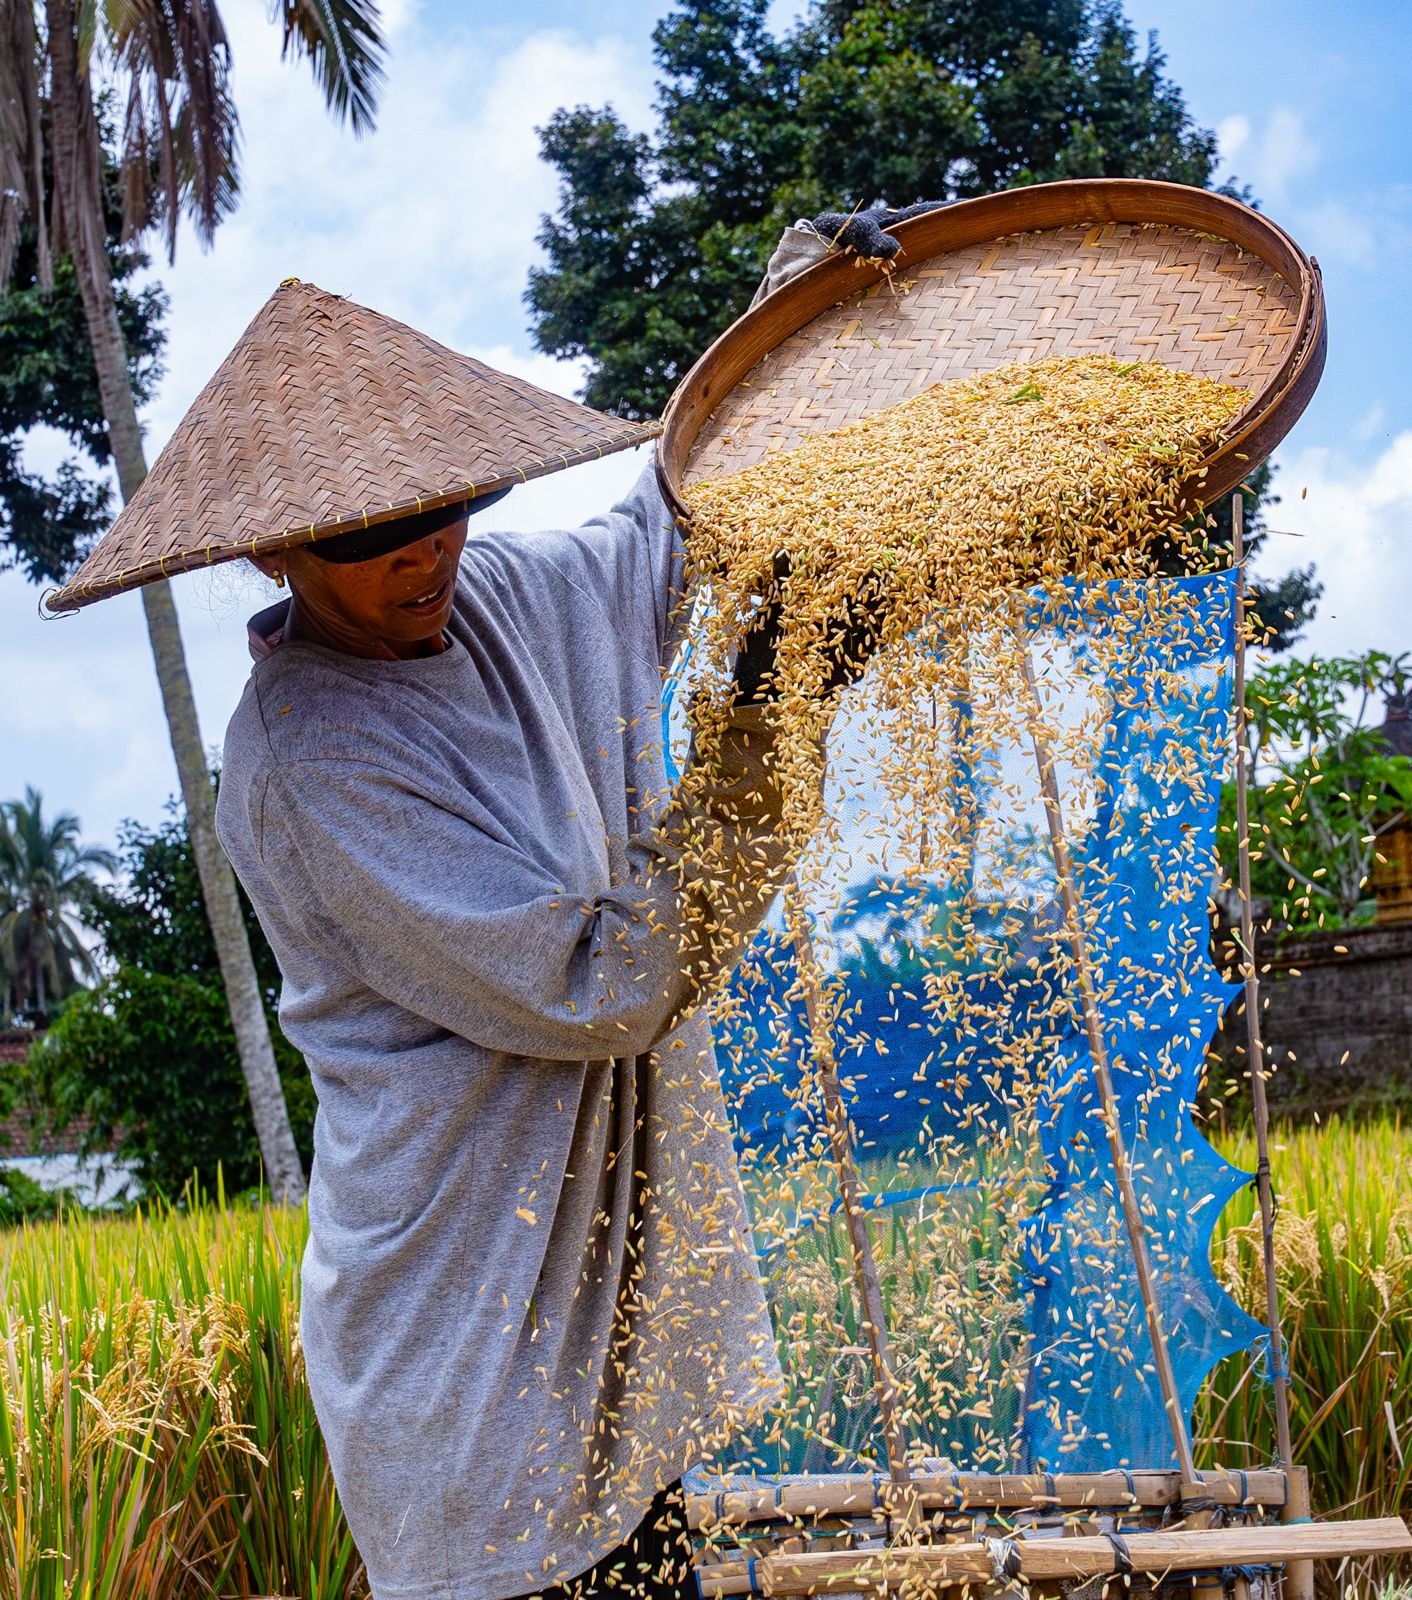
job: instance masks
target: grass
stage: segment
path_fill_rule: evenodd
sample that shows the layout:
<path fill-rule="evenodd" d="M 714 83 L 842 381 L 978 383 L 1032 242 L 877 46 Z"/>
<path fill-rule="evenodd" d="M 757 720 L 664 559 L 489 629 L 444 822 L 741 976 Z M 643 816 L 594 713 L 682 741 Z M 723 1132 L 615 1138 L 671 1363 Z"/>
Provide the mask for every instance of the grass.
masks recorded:
<path fill-rule="evenodd" d="M 302 1216 L 223 1206 L 219 1197 L 188 1210 L 117 1219 L 77 1214 L 0 1233 L 0 1592 L 9 1600 L 191 1600 L 211 1596 L 300 1596 L 304 1600 L 363 1600 L 367 1588 L 341 1513 L 304 1381 L 297 1331 L 298 1260 L 305 1232 Z M 1297 1457 L 1312 1469 L 1319 1508 L 1371 1516 L 1412 1510 L 1412 1202 L 1403 1177 L 1412 1167 L 1412 1131 L 1388 1119 L 1278 1133 L 1274 1163 L 1284 1203 L 1278 1242 L 1292 1366 Z M 987 1285 L 1004 1302 L 1015 1286 L 988 1282 L 1004 1252 L 985 1233 L 985 1206 L 943 1231 L 900 1207 L 878 1226 L 893 1338 L 907 1373 L 939 1395 L 965 1392 L 967 1412 L 952 1421 L 965 1451 L 1001 1450 L 1013 1430 L 1014 1375 L 1023 1361 L 1018 1329 L 986 1320 Z M 812 1289 L 785 1308 L 787 1340 L 828 1354 L 801 1375 L 773 1449 L 825 1471 L 871 1427 L 868 1365 L 851 1300 L 844 1230 L 836 1218 L 819 1249 L 796 1264 Z M 1217 1374 L 1197 1418 L 1206 1459 L 1240 1467 L 1271 1458 L 1273 1429 L 1268 1389 L 1235 1363 Z M 1218 1235 L 1216 1263 L 1238 1297 L 1257 1311 L 1263 1294 L 1249 1197 L 1234 1204 Z M 1235 1138 L 1225 1150 L 1249 1167 L 1250 1152 Z"/>
<path fill-rule="evenodd" d="M 1368 1516 L 1404 1514 L 1412 1507 L 1412 1199 L 1405 1177 L 1412 1166 L 1412 1134 L 1397 1118 L 1365 1122 L 1336 1121 L 1276 1131 L 1271 1157 L 1282 1204 L 1276 1238 L 1284 1324 L 1292 1376 L 1291 1417 L 1295 1457 L 1310 1468 L 1320 1509 Z M 1267 1387 L 1237 1365 L 1217 1372 L 1197 1420 L 1212 1455 L 1235 1467 L 1273 1456 L 1273 1414 Z M 1247 1192 L 1235 1200 L 1218 1229 L 1213 1256 L 1221 1275 L 1246 1307 L 1261 1316 L 1264 1302 L 1254 1197 Z M 1225 1153 L 1249 1169 L 1255 1162 L 1247 1136 L 1229 1142 Z"/>
<path fill-rule="evenodd" d="M 4 1343 L 0 1350 L 0 1591 L 14 1600 L 174 1600 L 206 1595 L 298 1595 L 311 1600 L 349 1600 L 366 1593 L 356 1552 L 343 1519 L 304 1379 L 297 1333 L 298 1260 L 305 1230 L 302 1215 L 225 1208 L 217 1203 L 119 1220 L 76 1214 L 0 1236 L 0 1302 L 4 1308 Z"/>

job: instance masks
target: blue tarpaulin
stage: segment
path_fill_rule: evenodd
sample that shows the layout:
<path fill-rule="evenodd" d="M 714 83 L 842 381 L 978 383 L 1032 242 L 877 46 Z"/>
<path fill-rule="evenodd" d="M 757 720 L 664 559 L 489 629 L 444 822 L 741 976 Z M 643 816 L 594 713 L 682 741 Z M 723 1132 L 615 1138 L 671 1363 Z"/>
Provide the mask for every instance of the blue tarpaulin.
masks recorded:
<path fill-rule="evenodd" d="M 894 1330 L 914 1443 L 955 1469 L 1066 1470 L 1164 1466 L 1174 1459 L 1101 1116 L 1027 720 L 1033 709 L 1051 729 L 1097 999 L 1183 1404 L 1190 1410 L 1213 1364 L 1260 1341 L 1264 1331 L 1221 1289 L 1208 1262 L 1212 1227 L 1231 1196 L 1250 1179 L 1218 1156 L 1191 1115 L 1207 1046 L 1233 993 L 1210 964 L 1208 911 L 1219 795 L 1228 760 L 1235 576 L 1222 575 L 1091 587 L 1033 599 L 1024 622 L 1041 696 L 1029 705 L 979 645 L 927 722 L 948 790 L 934 833 L 869 786 L 868 771 L 897 759 L 887 724 L 866 710 L 867 680 L 841 710 L 830 741 L 830 842 L 810 867 L 806 895 L 836 1009 L 834 1034 L 860 1169 L 872 1202 L 906 1218 L 887 1248 L 927 1254 L 926 1272 L 888 1265 L 910 1326 Z M 786 1363 L 829 1365 L 830 1354 L 800 1342 L 801 1295 L 818 1293 L 814 1236 L 832 1232 L 820 1105 L 795 965 L 777 907 L 735 975 L 717 1021 L 721 1066 L 761 1254 L 773 1276 Z M 752 1459 L 780 1471 L 877 1463 L 881 1454 L 867 1416 L 844 1438 L 838 1415 L 842 1368 L 793 1376 L 812 1396 L 807 1428 L 781 1426 Z M 683 747 L 682 695 L 669 693 L 663 722 L 678 757 Z M 1007 693 L 1015 704 L 1007 736 L 994 708 Z M 987 717 L 972 716 L 979 696 L 991 695 Z"/>

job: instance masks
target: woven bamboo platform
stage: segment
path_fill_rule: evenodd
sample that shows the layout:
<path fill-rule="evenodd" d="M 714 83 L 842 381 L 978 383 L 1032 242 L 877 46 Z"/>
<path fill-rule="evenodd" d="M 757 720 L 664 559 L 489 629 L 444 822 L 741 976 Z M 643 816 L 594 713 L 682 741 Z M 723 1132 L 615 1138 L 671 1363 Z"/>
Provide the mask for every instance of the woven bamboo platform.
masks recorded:
<path fill-rule="evenodd" d="M 689 1493 L 689 1525 L 702 1542 L 696 1571 L 703 1600 L 754 1595 L 924 1593 L 965 1586 L 979 1592 L 1023 1592 L 1033 1582 L 1041 1594 L 1059 1582 L 1125 1575 L 1139 1588 L 1165 1584 L 1182 1574 L 1259 1573 L 1288 1595 L 1297 1569 L 1311 1561 L 1412 1553 L 1412 1535 L 1399 1519 L 1319 1523 L 1308 1520 L 1307 1476 L 1302 1469 L 1212 1472 L 1185 1483 L 1176 1471 L 1115 1471 L 1067 1474 L 918 1473 L 907 1486 L 864 1475 L 791 1479 Z"/>

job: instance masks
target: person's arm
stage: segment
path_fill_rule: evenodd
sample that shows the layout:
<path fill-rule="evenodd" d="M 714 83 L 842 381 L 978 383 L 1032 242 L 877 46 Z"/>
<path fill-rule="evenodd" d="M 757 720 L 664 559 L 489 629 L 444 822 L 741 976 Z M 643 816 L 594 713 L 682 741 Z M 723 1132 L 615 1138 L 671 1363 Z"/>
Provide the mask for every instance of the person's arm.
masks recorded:
<path fill-rule="evenodd" d="M 769 707 L 742 707 L 737 713 L 710 769 L 667 809 L 656 828 L 629 843 L 630 881 L 590 901 L 564 891 L 543 868 L 488 824 L 482 829 L 430 801 L 388 771 L 360 763 L 316 761 L 291 765 L 272 775 L 266 806 L 265 867 L 286 898 L 288 915 L 310 940 L 374 993 L 485 1048 L 535 1058 L 570 1060 L 641 1054 L 655 1046 L 747 945 L 792 862 L 775 832 L 780 800 L 768 766 L 771 736 Z M 722 883 L 681 882 L 678 864 L 707 839 Z"/>

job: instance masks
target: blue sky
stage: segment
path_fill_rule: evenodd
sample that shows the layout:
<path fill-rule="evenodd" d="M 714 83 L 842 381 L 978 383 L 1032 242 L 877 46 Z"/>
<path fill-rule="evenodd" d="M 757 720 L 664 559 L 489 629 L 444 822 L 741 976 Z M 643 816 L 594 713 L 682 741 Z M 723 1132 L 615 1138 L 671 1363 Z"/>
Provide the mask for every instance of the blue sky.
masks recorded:
<path fill-rule="evenodd" d="M 245 130 L 246 200 L 208 254 L 184 238 L 176 267 L 159 273 L 171 292 L 169 376 L 146 418 L 151 456 L 280 277 L 297 274 L 413 322 L 437 338 L 569 393 L 579 374 L 533 353 L 520 300 L 539 214 L 553 203 L 554 178 L 538 161 L 534 129 L 558 104 L 612 102 L 631 124 L 647 126 L 652 101 L 651 26 L 668 6 L 643 0 L 527 0 L 516 9 L 436 0 L 383 0 L 392 38 L 391 73 L 378 134 L 359 145 L 328 123 L 303 72 L 282 64 L 263 6 L 226 0 Z M 1412 268 L 1412 7 L 1383 0 L 1273 5 L 1266 0 L 1128 0 L 1127 13 L 1139 30 L 1155 29 L 1196 119 L 1220 131 L 1224 162 L 1323 264 L 1331 318 L 1329 365 L 1319 394 L 1280 452 L 1274 525 L 1296 536 L 1271 539 L 1268 567 L 1315 560 L 1328 591 L 1306 644 L 1322 652 L 1412 648 Z M 38 619 L 35 592 L 9 573 L 0 584 L 0 797 L 37 784 L 51 806 L 78 811 L 91 838 L 110 841 L 121 817 L 155 821 L 176 783 L 136 599 L 125 596 L 58 623 Z M 205 736 L 216 746 L 246 675 L 243 621 L 266 597 L 258 580 L 237 568 L 176 582 Z M 496 514 L 517 527 L 577 521 L 611 498 L 637 468 L 621 458 L 518 489 Z M 40 464 L 55 458 L 56 441 L 38 439 L 30 455 Z M 781 0 L 772 13 L 785 22 L 797 7 Z"/>

